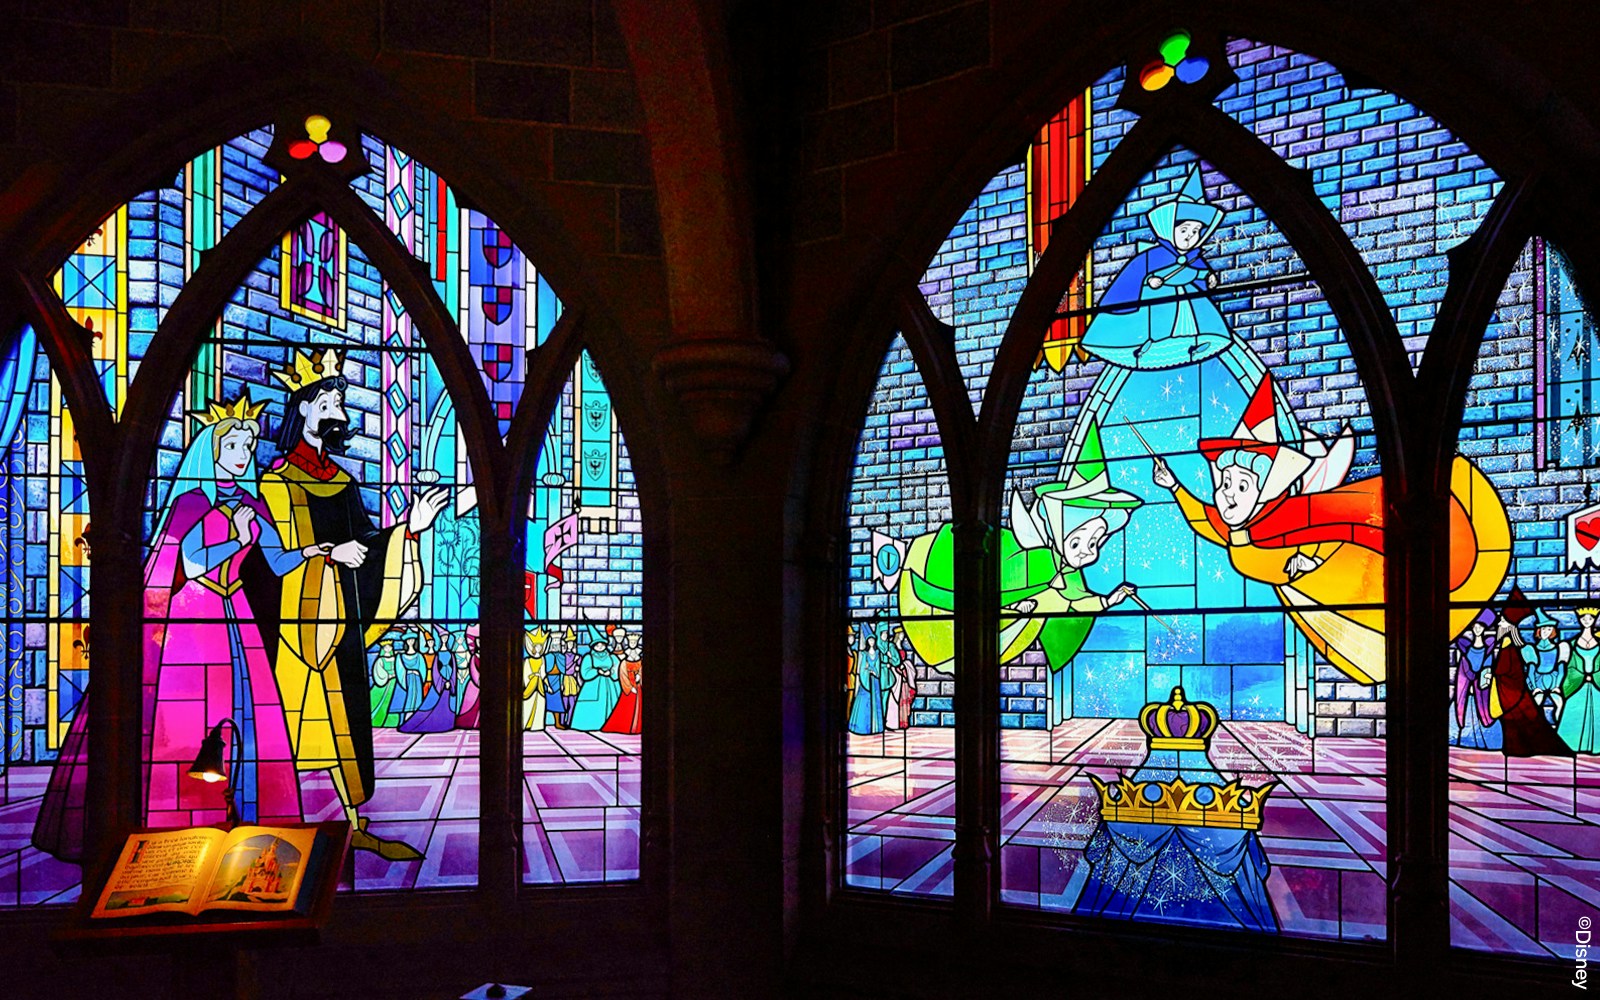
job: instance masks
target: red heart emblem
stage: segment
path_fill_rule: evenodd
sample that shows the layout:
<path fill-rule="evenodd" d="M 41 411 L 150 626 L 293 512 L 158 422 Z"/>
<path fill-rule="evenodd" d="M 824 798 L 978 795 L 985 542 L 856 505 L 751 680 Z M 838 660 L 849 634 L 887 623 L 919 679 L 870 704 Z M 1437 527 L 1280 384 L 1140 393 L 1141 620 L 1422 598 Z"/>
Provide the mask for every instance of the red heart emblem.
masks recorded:
<path fill-rule="evenodd" d="M 1578 543 L 1587 551 L 1592 551 L 1600 541 L 1600 513 L 1578 522 L 1575 526 L 1575 532 Z"/>

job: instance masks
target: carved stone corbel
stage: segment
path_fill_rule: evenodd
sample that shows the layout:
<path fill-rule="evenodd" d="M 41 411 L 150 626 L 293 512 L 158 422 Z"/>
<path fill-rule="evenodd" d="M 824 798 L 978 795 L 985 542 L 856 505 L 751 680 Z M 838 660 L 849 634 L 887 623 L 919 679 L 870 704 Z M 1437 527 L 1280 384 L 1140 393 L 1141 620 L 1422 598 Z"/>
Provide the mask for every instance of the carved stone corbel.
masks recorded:
<path fill-rule="evenodd" d="M 776 390 L 789 368 L 787 357 L 763 340 L 724 337 L 689 339 L 672 345 L 656 353 L 652 369 L 679 401 L 704 447 L 719 464 L 730 464 L 750 434 L 757 411 Z"/>

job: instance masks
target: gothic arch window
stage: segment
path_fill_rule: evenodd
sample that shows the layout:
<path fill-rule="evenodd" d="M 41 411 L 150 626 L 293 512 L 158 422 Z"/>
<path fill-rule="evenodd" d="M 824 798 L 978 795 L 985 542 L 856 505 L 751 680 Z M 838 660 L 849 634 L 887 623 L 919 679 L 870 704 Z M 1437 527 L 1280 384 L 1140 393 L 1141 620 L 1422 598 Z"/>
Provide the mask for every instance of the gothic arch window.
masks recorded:
<path fill-rule="evenodd" d="M 571 368 L 542 439 L 527 509 L 521 730 L 523 761 L 523 881 L 530 884 L 612 882 L 640 877 L 641 746 L 646 690 L 642 609 L 642 524 L 631 459 L 599 369 L 586 351 Z"/>
<path fill-rule="evenodd" d="M 955 641 L 948 597 L 953 591 L 953 540 L 948 462 L 912 349 L 903 336 L 894 338 L 878 374 L 877 389 L 857 445 L 855 474 L 849 498 L 848 664 L 845 672 L 846 814 L 844 883 L 850 887 L 946 897 L 952 892 L 955 692 Z M 901 594 L 901 578 L 908 559 L 941 567 L 943 573 L 925 570 L 923 592 Z"/>
<path fill-rule="evenodd" d="M 0 371 L 4 408 L 0 415 L 0 436 L 5 442 L 2 489 L 6 658 L 3 725 L 5 750 L 0 789 L 7 815 L 7 835 L 0 861 L 0 907 L 68 902 L 76 896 L 81 875 L 78 864 L 41 853 L 28 842 L 54 762 L 63 751 L 71 721 L 83 702 L 89 675 L 89 593 L 90 517 L 81 454 L 72 416 L 32 326 L 15 336 Z M 74 812 L 83 808 L 80 802 L 63 805 Z"/>
<path fill-rule="evenodd" d="M 1596 447 L 1596 324 L 1565 254 L 1542 236 L 1523 245 L 1500 293 L 1471 371 L 1459 437 L 1459 454 L 1478 464 L 1507 512 L 1495 535 L 1477 546 L 1504 576 L 1495 604 L 1453 611 L 1474 617 L 1450 647 L 1450 941 L 1470 950 L 1571 958 L 1575 931 L 1592 908 L 1580 873 L 1593 870 L 1600 854 L 1592 780 L 1600 739 L 1595 663 L 1595 530 L 1600 507 L 1600 447 Z M 1463 560 L 1459 546 L 1451 551 L 1452 565 Z"/>
<path fill-rule="evenodd" d="M 548 627 L 582 630 L 586 642 L 571 644 L 576 718 L 551 718 L 550 761 L 529 750 L 529 770 L 597 769 L 601 742 L 612 756 L 606 803 L 577 802 L 566 774 L 529 781 L 527 827 L 552 831 L 533 883 L 638 878 L 641 530 L 630 465 L 604 384 L 551 284 L 506 232 L 405 151 L 319 114 L 256 129 L 196 156 L 164 185 L 136 196 L 110 214 L 53 275 L 36 324 L 14 340 L 6 366 L 8 565 L 5 802 L 9 831 L 5 905 L 69 900 L 97 829 L 117 825 L 181 826 L 222 821 L 227 810 L 216 789 L 186 776 L 203 736 L 221 725 L 241 816 L 247 823 L 349 818 L 356 829 L 347 890 L 462 888 L 479 884 L 484 753 L 522 760 L 493 716 L 521 693 L 523 632 L 489 609 L 523 602 Z M 88 707 L 88 498 L 108 509 L 110 528 L 140 539 L 139 553 L 111 553 L 143 587 L 104 601 L 100 609 L 142 655 L 114 685 L 137 724 L 115 737 L 138 745 L 138 773 L 104 775 L 133 801 L 122 818 L 97 815 L 88 794 L 96 735 Z M 538 459 L 540 477 L 527 501 L 509 499 L 518 468 Z M 75 436 L 65 398 L 94 411 L 94 435 Z M 534 535 L 523 576 L 506 573 L 524 531 Z M 622 735 L 597 734 L 627 702 L 635 711 Z M 71 377 L 63 394 L 40 345 Z M 573 541 L 552 547 L 546 529 L 567 527 Z M 528 401 L 560 396 L 554 416 Z"/>
<path fill-rule="evenodd" d="M 1445 676 L 1444 655 L 1425 669 L 1398 661 L 1393 638 L 1420 597 L 1386 592 L 1396 545 L 1390 493 L 1412 487 L 1399 468 L 1432 428 L 1401 426 L 1401 397 L 1443 385 L 1448 354 L 1482 335 L 1457 297 L 1480 260 L 1496 260 L 1505 238 L 1483 220 L 1515 204 L 1504 181 L 1448 129 L 1409 103 L 1315 58 L 1257 41 L 1172 29 L 1073 96 L 975 197 L 898 310 L 903 333 L 884 362 L 857 449 L 848 506 L 850 630 L 835 724 L 840 734 L 836 884 L 848 891 L 952 892 L 958 905 L 1071 914 L 1073 920 L 1130 921 L 1362 942 L 1391 940 L 1391 859 L 1410 841 L 1393 803 L 1422 785 L 1387 738 L 1391 702 L 1416 700 L 1411 677 Z M 1507 290 L 1555 333 L 1496 344 L 1505 306 L 1483 350 L 1516 354 L 1530 375 L 1505 390 L 1499 362 L 1481 360 L 1458 457 L 1433 501 L 1453 554 L 1438 632 L 1456 638 L 1480 612 L 1508 602 L 1508 523 L 1518 523 L 1512 487 L 1535 487 L 1577 510 L 1584 480 L 1556 470 L 1536 485 L 1528 474 L 1584 444 L 1588 374 L 1574 295 L 1535 242 Z M 1451 833 L 1517 875 L 1467 899 L 1461 874 L 1450 888 L 1457 945 L 1546 953 L 1529 914 L 1578 905 L 1558 864 L 1535 871 L 1457 819 Z M 932 421 L 928 440 L 943 447 L 942 509 L 930 509 L 925 474 L 870 446 L 877 420 L 892 427 Z M 1504 758 L 1496 774 L 1456 774 L 1462 784 L 1529 803 L 1538 781 Z M 1530 818 L 1548 832 L 1584 824 L 1581 767 L 1544 777 L 1565 792 L 1566 812 Z M 937 734 L 956 748 L 944 773 L 913 783 L 909 750 Z M 953 687 L 952 714 L 936 715 L 917 671 L 942 660 Z M 1519 444 L 1480 445 L 1482 419 L 1514 423 Z M 1496 911 L 1473 926 L 1517 925 L 1525 937 L 1463 934 L 1467 912 Z M 1577 868 L 1596 855 L 1581 839 L 1543 842 Z M 881 653 L 862 655 L 862 623 L 895 637 Z M 1541 589 L 1578 601 L 1578 576 Z M 1559 547 L 1548 523 L 1522 532 Z"/>

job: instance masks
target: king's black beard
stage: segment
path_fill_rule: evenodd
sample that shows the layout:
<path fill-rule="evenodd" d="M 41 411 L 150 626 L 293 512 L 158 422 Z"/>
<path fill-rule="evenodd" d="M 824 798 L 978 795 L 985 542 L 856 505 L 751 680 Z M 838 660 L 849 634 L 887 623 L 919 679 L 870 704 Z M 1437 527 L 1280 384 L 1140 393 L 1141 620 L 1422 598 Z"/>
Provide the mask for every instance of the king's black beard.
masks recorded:
<path fill-rule="evenodd" d="M 329 454 L 343 454 L 347 449 L 351 433 L 348 421 L 331 418 L 324 418 L 316 426 L 312 431 L 322 443 L 323 449 Z"/>

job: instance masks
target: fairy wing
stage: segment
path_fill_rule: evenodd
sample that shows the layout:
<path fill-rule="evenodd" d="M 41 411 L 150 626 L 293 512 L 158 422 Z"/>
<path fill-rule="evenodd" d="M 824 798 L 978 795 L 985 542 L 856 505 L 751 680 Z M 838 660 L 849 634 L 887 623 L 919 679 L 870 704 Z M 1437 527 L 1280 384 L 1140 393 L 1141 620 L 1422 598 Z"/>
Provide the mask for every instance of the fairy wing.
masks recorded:
<path fill-rule="evenodd" d="M 1031 549 L 1047 547 L 1049 543 L 1046 537 L 1044 523 L 1022 498 L 1020 491 L 1013 490 L 1010 507 L 1012 531 L 1021 549 Z"/>
<path fill-rule="evenodd" d="M 1330 444 L 1320 441 L 1308 442 L 1306 451 L 1313 461 L 1301 478 L 1303 494 L 1327 491 L 1343 483 L 1353 463 L 1355 448 L 1355 438 L 1350 428 L 1347 424 Z"/>

